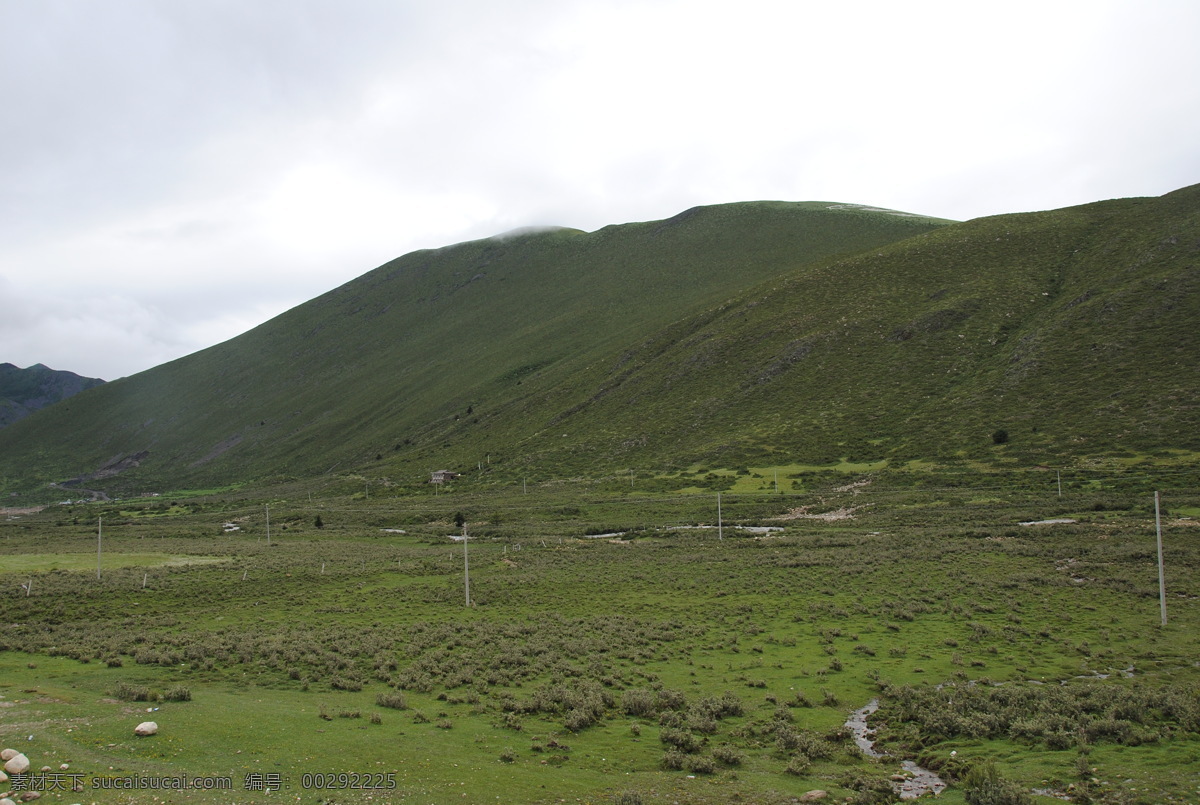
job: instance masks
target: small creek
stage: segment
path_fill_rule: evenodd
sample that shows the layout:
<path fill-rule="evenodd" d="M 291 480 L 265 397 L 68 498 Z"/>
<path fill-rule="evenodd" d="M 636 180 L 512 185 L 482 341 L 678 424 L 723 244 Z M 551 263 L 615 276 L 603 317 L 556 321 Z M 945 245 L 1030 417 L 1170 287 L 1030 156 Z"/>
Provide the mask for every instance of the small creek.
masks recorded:
<path fill-rule="evenodd" d="M 915 799 L 931 792 L 936 795 L 946 788 L 946 783 L 934 773 L 906 759 L 901 764 L 907 778 L 893 783 L 901 799 Z M 887 754 L 876 749 L 875 742 L 872 737 L 876 732 L 867 725 L 868 717 L 879 708 L 879 699 L 872 699 L 863 707 L 853 712 L 844 725 L 852 732 L 855 743 L 863 754 L 871 758 L 887 758 Z"/>

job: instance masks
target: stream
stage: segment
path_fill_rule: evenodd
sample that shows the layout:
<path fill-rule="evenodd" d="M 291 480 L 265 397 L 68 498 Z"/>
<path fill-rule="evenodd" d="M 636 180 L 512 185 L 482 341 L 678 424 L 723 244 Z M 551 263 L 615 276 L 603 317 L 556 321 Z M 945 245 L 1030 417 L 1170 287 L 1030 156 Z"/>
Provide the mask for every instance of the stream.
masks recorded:
<path fill-rule="evenodd" d="M 904 760 L 901 765 L 905 773 L 905 780 L 893 782 L 901 799 L 915 799 L 931 792 L 936 796 L 946 788 L 946 783 L 934 773 L 917 765 L 914 761 Z M 875 731 L 868 727 L 867 718 L 879 708 L 879 699 L 872 699 L 863 707 L 853 712 L 844 724 L 852 733 L 855 743 L 863 754 L 871 758 L 887 758 L 887 754 L 876 749 L 873 737 Z"/>

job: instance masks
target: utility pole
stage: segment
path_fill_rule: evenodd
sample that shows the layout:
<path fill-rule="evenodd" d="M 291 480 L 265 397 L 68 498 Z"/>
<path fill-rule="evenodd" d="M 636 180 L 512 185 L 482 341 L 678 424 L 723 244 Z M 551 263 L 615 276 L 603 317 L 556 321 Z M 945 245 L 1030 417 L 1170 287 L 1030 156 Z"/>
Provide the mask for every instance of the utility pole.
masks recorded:
<path fill-rule="evenodd" d="M 464 576 L 465 598 L 466 606 L 470 608 L 471 602 L 470 598 L 469 575 L 469 564 L 468 549 L 467 545 L 468 541 L 467 527 L 464 522 L 463 529 L 464 559 Z"/>
<path fill-rule="evenodd" d="M 270 528 L 269 509 L 269 505 L 265 505 L 266 519 L 266 542 L 269 547 L 270 544 Z"/>
<path fill-rule="evenodd" d="M 101 579 L 101 566 L 102 544 L 102 517 L 98 517 L 97 557 L 97 579 Z"/>
<path fill-rule="evenodd" d="M 1061 470 L 1057 470 L 1058 493 L 1058 497 L 1061 498 L 1062 496 L 1062 489 Z"/>
<path fill-rule="evenodd" d="M 1155 513 L 1156 525 L 1159 589 L 1161 620 L 1161 625 L 1166 627 L 1167 617 L 1163 550 L 1160 509 L 1160 493 L 1155 491 Z"/>
<path fill-rule="evenodd" d="M 721 494 L 719 491 L 717 494 L 718 520 L 718 531 L 719 541 L 723 541 L 723 525 L 721 509 Z"/>

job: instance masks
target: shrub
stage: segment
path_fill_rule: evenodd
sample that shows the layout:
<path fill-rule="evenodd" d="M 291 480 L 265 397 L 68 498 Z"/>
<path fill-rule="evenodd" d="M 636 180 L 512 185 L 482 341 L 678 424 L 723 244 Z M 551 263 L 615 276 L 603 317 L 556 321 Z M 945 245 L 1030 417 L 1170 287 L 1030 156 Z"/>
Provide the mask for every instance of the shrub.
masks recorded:
<path fill-rule="evenodd" d="M 175 685 L 163 693 L 162 698 L 165 701 L 180 702 L 192 701 L 192 697 L 190 689 L 182 685 Z"/>
<path fill-rule="evenodd" d="M 660 739 L 662 743 L 670 745 L 686 753 L 693 753 L 699 751 L 700 747 L 700 742 L 691 731 L 667 727 L 660 732 Z"/>
<path fill-rule="evenodd" d="M 575 708 L 569 712 L 564 720 L 564 726 L 569 730 L 573 732 L 578 732 L 597 722 L 598 718 L 594 711 L 584 708 Z"/>
<path fill-rule="evenodd" d="M 811 764 L 811 760 L 803 753 L 796 753 L 790 759 L 785 769 L 785 773 L 797 776 L 801 776 L 807 771 Z"/>
<path fill-rule="evenodd" d="M 796 751 L 800 745 L 800 733 L 798 733 L 789 725 L 780 722 L 775 729 L 776 745 L 777 750 L 782 754 L 790 754 Z"/>
<path fill-rule="evenodd" d="M 709 735 L 717 733 L 718 725 L 714 718 L 706 712 L 693 712 L 689 713 L 686 722 L 688 728 L 696 732 Z"/>
<path fill-rule="evenodd" d="M 376 701 L 377 706 L 400 710 L 407 709 L 407 700 L 403 693 L 398 692 L 388 692 L 377 694 Z"/>
<path fill-rule="evenodd" d="M 721 744 L 714 749 L 712 753 L 715 760 L 730 766 L 740 765 L 745 759 L 745 755 L 735 747 L 729 744 Z"/>
<path fill-rule="evenodd" d="M 131 701 L 150 702 L 158 700 L 158 695 L 145 686 L 135 685 L 122 681 L 118 681 L 111 692 L 113 697 L 123 701 Z"/>
<path fill-rule="evenodd" d="M 808 698 L 802 691 L 797 691 L 787 703 L 788 707 L 798 707 L 809 708 L 813 706 L 812 702 Z"/>
<path fill-rule="evenodd" d="M 1000 776 L 994 764 L 989 761 L 975 764 L 962 782 L 967 805 L 1033 805 L 1033 800 L 1020 786 Z"/>
<path fill-rule="evenodd" d="M 353 692 L 361 691 L 363 686 L 361 682 L 357 680 L 338 676 L 334 676 L 330 681 L 330 687 L 336 690 L 343 690 Z"/>
<path fill-rule="evenodd" d="M 656 692 L 656 709 L 663 710 L 680 710 L 686 708 L 686 695 L 680 691 L 665 688 Z"/>
<path fill-rule="evenodd" d="M 623 692 L 621 698 L 621 709 L 628 716 L 650 716 L 656 711 L 656 692 L 644 689 L 630 689 Z"/>
<path fill-rule="evenodd" d="M 660 762 L 664 769 L 671 770 L 683 770 L 687 761 L 687 756 L 677 749 L 672 747 L 665 752 Z"/>
<path fill-rule="evenodd" d="M 879 778 L 860 773 L 853 773 L 842 783 L 848 788 L 853 790 L 857 793 L 849 801 L 857 805 L 889 805 L 896 801 L 896 794 L 889 781 Z"/>

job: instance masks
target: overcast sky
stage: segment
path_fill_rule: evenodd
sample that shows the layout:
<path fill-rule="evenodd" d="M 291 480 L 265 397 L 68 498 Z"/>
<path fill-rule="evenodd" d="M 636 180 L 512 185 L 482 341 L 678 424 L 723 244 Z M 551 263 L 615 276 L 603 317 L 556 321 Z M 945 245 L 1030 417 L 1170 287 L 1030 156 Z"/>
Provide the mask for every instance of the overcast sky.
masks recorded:
<path fill-rule="evenodd" d="M 1059 207 L 1114 197 L 1157 195 L 1200 181 L 1200 6 L 1196 0 L 942 2 L 754 0 L 0 0 L 0 362 L 44 365 L 107 379 L 132 374 L 222 341 L 404 253 L 539 224 L 594 230 L 606 224 L 665 218 L 694 205 L 763 199 L 865 203 L 955 219 Z"/>

